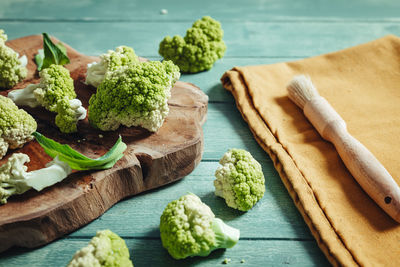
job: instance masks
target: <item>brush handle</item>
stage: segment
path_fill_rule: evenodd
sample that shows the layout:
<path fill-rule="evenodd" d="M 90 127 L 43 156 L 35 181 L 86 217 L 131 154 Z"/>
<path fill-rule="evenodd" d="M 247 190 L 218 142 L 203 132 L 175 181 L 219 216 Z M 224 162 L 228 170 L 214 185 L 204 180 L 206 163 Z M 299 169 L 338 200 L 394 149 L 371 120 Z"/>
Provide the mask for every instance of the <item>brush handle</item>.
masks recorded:
<path fill-rule="evenodd" d="M 367 148 L 356 139 L 348 133 L 346 124 L 340 116 L 332 107 L 327 100 L 320 96 L 313 98 L 304 105 L 304 113 L 305 115 L 318 131 L 323 138 L 333 143 L 342 160 L 355 179 L 364 190 L 383 210 L 395 220 L 400 223 L 400 188 L 389 173 Z"/>

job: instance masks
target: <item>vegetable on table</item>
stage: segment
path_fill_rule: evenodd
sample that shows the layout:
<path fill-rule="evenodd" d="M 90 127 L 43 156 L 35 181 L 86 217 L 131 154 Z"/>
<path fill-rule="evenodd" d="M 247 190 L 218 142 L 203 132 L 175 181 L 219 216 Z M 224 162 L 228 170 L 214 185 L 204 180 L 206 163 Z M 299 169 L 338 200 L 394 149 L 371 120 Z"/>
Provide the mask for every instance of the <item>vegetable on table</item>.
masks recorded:
<path fill-rule="evenodd" d="M 7 36 L 4 32 L 4 30 L 0 29 L 0 88 L 8 89 L 13 87 L 27 76 L 27 67 L 26 69 L 27 62 L 27 58 L 24 54 L 20 59 L 19 54 L 5 44 L 7 40 Z"/>
<path fill-rule="evenodd" d="M 77 121 L 86 118 L 86 110 L 82 105 L 81 101 L 76 98 L 73 81 L 68 70 L 62 66 L 53 64 L 47 68 L 45 68 L 39 73 L 40 77 L 40 84 L 31 84 L 26 87 L 27 88 L 14 90 L 8 93 L 8 97 L 13 100 L 16 105 L 21 106 L 28 106 L 32 107 L 42 106 L 48 110 L 57 114 L 55 120 L 56 125 L 59 127 L 61 132 L 68 133 L 77 132 Z"/>
<path fill-rule="evenodd" d="M 0 204 L 5 204 L 10 196 L 17 194 L 22 194 L 32 188 L 40 192 L 42 189 L 53 185 L 63 180 L 74 170 L 88 170 L 107 169 L 113 167 L 117 161 L 123 157 L 123 153 L 127 147 L 120 137 L 111 149 L 104 155 L 96 159 L 88 158 L 67 145 L 63 145 L 51 139 L 45 137 L 38 132 L 34 132 L 33 135 L 49 156 L 53 157 L 53 161 L 49 162 L 44 168 L 29 172 L 26 172 L 27 168 L 24 164 L 30 161 L 29 155 L 21 153 L 15 153 L 9 157 L 8 161 L 0 167 Z"/>
<path fill-rule="evenodd" d="M 173 37 L 167 36 L 163 39 L 159 45 L 159 54 L 164 57 L 165 60 L 172 60 L 177 65 L 178 65 L 181 71 L 187 73 L 196 73 L 202 71 L 211 69 L 214 63 L 219 59 L 223 57 L 226 49 L 225 43 L 223 40 L 223 31 L 219 22 L 206 15 L 202 19 L 195 21 L 191 28 L 188 29 L 184 38 L 177 35 Z"/>
<path fill-rule="evenodd" d="M 130 259 L 129 251 L 124 240 L 116 234 L 109 230 L 101 230 L 103 231 L 98 231 L 95 237 L 93 237 L 87 246 L 79 250 L 74 254 L 73 258 L 67 266 L 68 267 L 134 267 Z"/>
<path fill-rule="evenodd" d="M 66 49 L 64 45 L 60 42 L 58 44 L 54 44 L 51 40 L 47 33 L 43 33 L 43 49 L 40 49 L 35 57 L 35 61 L 40 72 L 42 69 L 50 67 L 53 64 L 60 65 L 64 65 L 70 63 L 70 61 L 67 55 Z"/>
<path fill-rule="evenodd" d="M 225 199 L 227 206 L 243 211 L 248 211 L 263 197 L 265 190 L 265 179 L 262 170 L 261 165 L 254 159 L 250 153 L 242 149 L 231 149 L 223 155 L 219 162 L 220 164 L 215 173 L 216 180 L 214 180 L 215 194 Z"/>
<path fill-rule="evenodd" d="M 103 80 L 106 74 L 110 72 L 114 71 L 121 67 L 133 64 L 139 63 L 139 59 L 132 48 L 127 46 L 120 46 L 115 49 L 115 51 L 111 50 L 104 54 L 100 55 L 100 62 L 95 62 L 88 64 L 87 72 L 86 77 L 86 83 L 93 86 L 97 88 Z"/>
<path fill-rule="evenodd" d="M 22 147 L 25 143 L 31 141 L 33 138 L 32 133 L 36 131 L 37 127 L 37 123 L 32 116 L 22 109 L 20 109 L 14 104 L 12 100 L 6 97 L 0 95 L 0 159 L 4 156 L 9 148 L 14 149 Z"/>
<path fill-rule="evenodd" d="M 4 204 L 7 203 L 7 199 L 14 194 L 22 194 L 32 188 L 39 191 L 56 183 L 61 181 L 69 175 L 72 171 L 68 164 L 58 159 L 57 157 L 46 165 L 46 167 L 35 171 L 27 172 L 27 168 L 24 164 L 30 161 L 30 159 L 28 155 L 21 153 L 13 153 L 8 159 L 7 163 L 1 166 L 0 167 L 0 204 Z"/>
<path fill-rule="evenodd" d="M 166 207 L 160 219 L 160 231 L 162 243 L 172 257 L 176 259 L 183 259 L 187 257 L 200 256 L 208 256 L 213 250 L 221 248 L 231 248 L 238 242 L 240 234 L 239 230 L 225 224 L 221 219 L 215 218 L 214 214 L 209 207 L 200 200 L 200 198 L 193 194 L 187 194 L 176 200 L 169 203 Z"/>
<path fill-rule="evenodd" d="M 171 95 L 171 89 L 180 76 L 179 68 L 170 61 L 149 61 L 122 67 L 106 75 L 104 79 L 98 87 L 96 93 L 92 95 L 89 101 L 88 114 L 89 121 L 92 126 L 101 130 L 106 131 L 116 130 L 121 124 L 128 127 L 135 126 L 140 126 L 152 132 L 156 132 L 162 125 L 169 111 L 167 102 Z"/>

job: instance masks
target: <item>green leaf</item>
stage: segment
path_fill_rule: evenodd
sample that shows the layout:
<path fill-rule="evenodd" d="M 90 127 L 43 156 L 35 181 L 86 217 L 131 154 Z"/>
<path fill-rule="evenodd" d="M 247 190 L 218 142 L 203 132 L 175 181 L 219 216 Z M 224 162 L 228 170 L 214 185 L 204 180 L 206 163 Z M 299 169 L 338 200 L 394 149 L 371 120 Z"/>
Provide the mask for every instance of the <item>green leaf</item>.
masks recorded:
<path fill-rule="evenodd" d="M 38 69 L 39 72 L 42 68 L 44 56 L 44 52 L 43 49 L 39 49 L 38 52 L 39 53 L 35 55 L 35 61 L 37 65 Z"/>
<path fill-rule="evenodd" d="M 64 45 L 62 43 L 54 44 L 51 40 L 47 33 L 43 33 L 43 49 L 44 53 L 39 52 L 35 57 L 35 60 L 39 71 L 43 69 L 48 67 L 53 64 L 62 65 L 68 64 L 70 61 L 67 55 L 66 49 Z"/>
<path fill-rule="evenodd" d="M 49 138 L 48 138 L 37 132 L 34 132 L 33 134 L 38 142 L 49 156 L 53 158 L 57 156 L 62 161 L 66 162 L 72 169 L 79 170 L 84 170 L 107 169 L 113 167 L 116 162 L 123 157 L 123 153 L 127 147 L 120 136 L 112 148 L 105 154 L 97 159 L 93 159 L 86 156 L 73 149 L 68 145 L 59 143 Z"/>

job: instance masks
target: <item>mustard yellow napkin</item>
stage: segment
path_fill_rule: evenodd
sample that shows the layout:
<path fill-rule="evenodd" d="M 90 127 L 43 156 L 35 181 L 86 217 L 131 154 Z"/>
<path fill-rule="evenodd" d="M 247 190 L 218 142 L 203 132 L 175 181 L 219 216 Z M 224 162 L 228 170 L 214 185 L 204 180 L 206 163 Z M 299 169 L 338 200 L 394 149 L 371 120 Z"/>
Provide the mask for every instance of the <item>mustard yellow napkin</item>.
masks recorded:
<path fill-rule="evenodd" d="M 225 73 L 221 79 L 225 88 L 233 93 L 238 108 L 247 122 L 255 138 L 272 159 L 285 185 L 320 247 L 332 264 L 336 266 L 400 266 L 400 225 L 383 212 L 367 195 L 348 172 L 333 145 L 324 140 L 307 120 L 300 109 L 287 98 L 286 84 L 297 74 L 308 74 L 321 95 L 326 98 L 347 123 L 349 132 L 370 150 L 400 185 L 400 37 L 388 36 L 372 42 L 337 52 L 293 62 L 257 66 L 237 67 Z"/>

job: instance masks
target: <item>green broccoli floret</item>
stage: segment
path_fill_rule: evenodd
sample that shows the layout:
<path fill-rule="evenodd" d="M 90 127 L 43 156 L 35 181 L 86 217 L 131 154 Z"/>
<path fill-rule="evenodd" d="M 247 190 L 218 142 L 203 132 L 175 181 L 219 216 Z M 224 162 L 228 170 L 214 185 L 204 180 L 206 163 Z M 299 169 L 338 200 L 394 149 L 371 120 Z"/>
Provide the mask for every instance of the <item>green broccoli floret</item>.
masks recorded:
<path fill-rule="evenodd" d="M 92 238 L 90 242 L 87 246 L 76 252 L 73 258 L 67 267 L 102 267 L 100 266 L 109 267 L 134 267 L 129 257 L 129 251 L 126 245 L 125 241 L 116 234 L 109 230 L 103 230 L 97 232 L 96 236 Z"/>
<path fill-rule="evenodd" d="M 23 110 L 18 108 L 12 101 L 12 100 L 6 97 L 0 95 L 0 159 L 4 156 L 9 148 L 14 149 L 22 147 L 25 143 L 33 139 L 32 133 L 36 131 L 37 124 L 33 117 Z"/>
<path fill-rule="evenodd" d="M 215 192 L 216 195 L 224 198 L 228 206 L 243 211 L 249 210 L 263 197 L 265 190 L 265 181 L 261 166 L 252 156 L 250 153 L 242 149 L 231 149 L 226 152 L 219 162 L 221 164 L 218 168 L 215 173 L 216 180 L 214 180 Z"/>
<path fill-rule="evenodd" d="M 27 69 L 26 67 L 27 63 L 27 59 L 25 55 L 18 59 L 19 55 L 14 50 L 4 44 L 7 40 L 7 36 L 4 32 L 4 30 L 0 29 L 0 88 L 8 89 L 13 87 L 19 82 L 26 78 L 27 74 Z"/>
<path fill-rule="evenodd" d="M 139 60 L 132 47 L 125 46 L 120 46 L 115 49 L 115 51 L 110 50 L 105 54 L 100 55 L 100 62 L 95 62 L 88 65 L 86 79 L 86 83 L 95 86 L 93 87 L 98 87 L 103 80 L 107 72 L 114 71 L 119 68 L 123 66 L 131 65 L 132 64 L 139 63 Z"/>
<path fill-rule="evenodd" d="M 139 126 L 154 132 L 160 128 L 169 111 L 167 102 L 171 95 L 170 90 L 180 76 L 179 68 L 170 61 L 158 62 L 160 61 L 151 61 L 133 65 L 122 67 L 108 74 L 92 96 L 89 101 L 88 115 L 91 125 L 101 130 L 105 131 L 116 130 L 121 124 L 128 127 L 135 126 Z"/>
<path fill-rule="evenodd" d="M 189 194 L 183 196 L 179 199 L 169 203 L 160 218 L 160 231 L 162 243 L 172 257 L 176 259 L 182 259 L 187 257 L 200 256 L 208 256 L 213 250 L 221 248 L 231 248 L 239 241 L 240 231 L 227 225 L 220 219 L 216 218 L 210 208 L 205 204 L 194 194 Z"/>
<path fill-rule="evenodd" d="M 159 54 L 164 57 L 165 60 L 171 60 L 179 67 L 182 72 L 195 73 L 202 71 L 211 69 L 213 65 L 218 59 L 222 58 L 226 50 L 226 46 L 223 40 L 223 31 L 219 22 L 208 16 L 206 16 L 201 19 L 196 21 L 187 31 L 186 36 L 183 38 L 177 35 L 173 37 L 167 36 L 162 41 L 159 46 Z"/>
<path fill-rule="evenodd" d="M 40 77 L 40 84 L 31 84 L 26 87 L 27 88 L 14 90 L 9 93 L 8 97 L 14 101 L 18 106 L 28 106 L 33 107 L 42 106 L 48 110 L 57 114 L 55 122 L 62 132 L 66 133 L 77 132 L 77 121 L 86 118 L 86 109 L 82 107 L 81 101 L 76 98 L 73 81 L 68 70 L 62 66 L 53 64 L 49 67 L 44 69 L 39 73 Z"/>
<path fill-rule="evenodd" d="M 22 153 L 14 153 L 9 157 L 7 162 L 0 167 L 0 203 L 3 204 L 7 203 L 7 199 L 11 196 L 17 194 L 22 194 L 32 188 L 39 191 L 46 187 L 50 186 L 64 179 L 71 173 L 71 169 L 67 163 L 60 161 L 57 157 L 52 161 L 47 164 L 45 168 L 29 172 L 26 172 L 27 168 L 24 164 L 30 161 L 29 156 Z"/>

